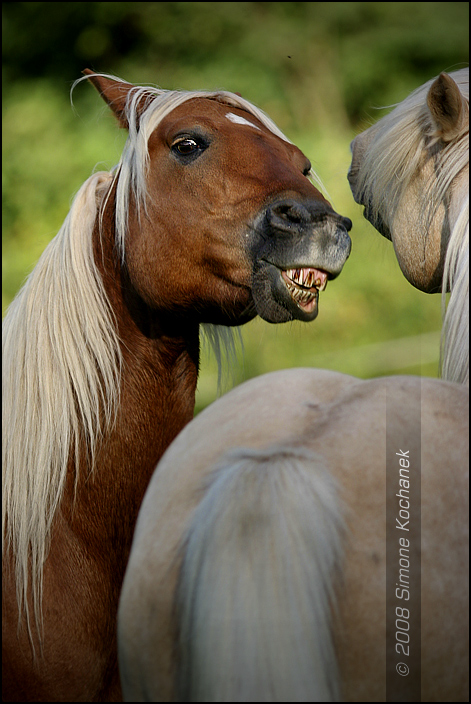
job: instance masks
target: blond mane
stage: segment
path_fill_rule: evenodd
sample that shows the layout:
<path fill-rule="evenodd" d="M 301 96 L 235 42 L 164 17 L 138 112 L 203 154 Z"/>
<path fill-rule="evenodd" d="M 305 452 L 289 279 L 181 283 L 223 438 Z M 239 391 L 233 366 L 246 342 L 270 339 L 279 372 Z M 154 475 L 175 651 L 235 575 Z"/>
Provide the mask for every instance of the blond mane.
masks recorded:
<path fill-rule="evenodd" d="M 87 180 L 78 192 L 62 228 L 46 249 L 29 277 L 9 308 L 3 323 L 2 347 L 3 363 L 2 551 L 10 549 L 15 561 L 15 572 L 19 609 L 24 608 L 29 622 L 27 593 L 31 569 L 31 586 L 36 622 L 40 624 L 40 608 L 43 564 L 46 558 L 52 523 L 63 493 L 70 459 L 74 457 L 77 468 L 81 448 L 87 446 L 91 468 L 98 438 L 113 418 L 118 401 L 120 370 L 120 350 L 112 314 L 93 255 L 92 235 L 97 215 L 97 193 L 108 187 L 112 180 L 111 173 L 96 173 Z M 100 421 L 103 411 L 105 422 Z"/>

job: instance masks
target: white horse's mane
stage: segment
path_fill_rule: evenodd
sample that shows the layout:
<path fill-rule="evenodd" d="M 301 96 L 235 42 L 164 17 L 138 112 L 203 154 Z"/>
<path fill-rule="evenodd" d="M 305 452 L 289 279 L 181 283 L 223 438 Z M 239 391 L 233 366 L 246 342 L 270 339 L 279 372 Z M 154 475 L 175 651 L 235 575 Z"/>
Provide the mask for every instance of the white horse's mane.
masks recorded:
<path fill-rule="evenodd" d="M 116 185 L 116 242 L 121 258 L 125 257 L 128 206 L 131 193 L 139 207 L 145 208 L 149 138 L 162 119 L 177 106 L 194 97 L 210 98 L 252 113 L 273 133 L 289 141 L 265 114 L 246 100 L 230 92 L 168 91 L 150 87 L 136 87 L 129 92 L 126 113 L 129 124 L 129 135 L 119 164 L 110 172 L 95 173 L 80 187 L 62 228 L 45 250 L 33 271 L 7 311 L 3 324 L 3 439 L 2 552 L 9 549 L 13 558 L 20 617 L 24 610 L 31 636 L 28 594 L 31 589 L 35 621 L 40 634 L 43 565 L 48 553 L 52 524 L 63 494 L 69 461 L 75 458 L 76 473 L 85 447 L 88 453 L 89 471 L 93 471 L 94 455 L 101 435 L 113 423 L 118 405 L 121 374 L 121 352 L 113 314 L 93 257 L 92 235 L 112 187 Z M 230 349 L 233 342 L 230 327 L 207 326 L 206 332 L 220 362 L 221 343 Z M 137 123 L 137 107 L 143 98 L 148 102 Z"/>
<path fill-rule="evenodd" d="M 469 383 L 469 193 L 464 199 L 458 218 L 454 225 L 449 242 L 446 256 L 443 280 L 443 324 L 441 340 L 441 371 L 443 378 L 460 383 Z M 446 290 L 451 291 L 447 307 L 446 305 Z"/>
<path fill-rule="evenodd" d="M 358 175 L 358 187 L 373 219 L 385 212 L 394 212 L 398 206 L 420 164 L 426 149 L 433 149 L 436 142 L 435 131 L 426 102 L 427 93 L 435 79 L 431 79 L 400 103 L 374 126 L 374 138 L 361 163 Z M 445 259 L 442 289 L 444 313 L 441 348 L 441 374 L 444 379 L 467 384 L 469 377 L 469 307 L 468 303 L 469 283 L 469 196 L 457 195 L 462 199 L 458 216 L 453 224 Z M 448 143 L 438 152 L 434 176 L 424 193 L 421 215 L 425 223 L 431 222 L 439 204 L 449 197 L 453 181 L 469 164 L 469 128 L 465 133 Z M 459 87 L 463 96 L 469 100 L 469 69 L 462 69 L 450 74 Z M 448 306 L 444 305 L 446 290 L 451 290 Z"/>

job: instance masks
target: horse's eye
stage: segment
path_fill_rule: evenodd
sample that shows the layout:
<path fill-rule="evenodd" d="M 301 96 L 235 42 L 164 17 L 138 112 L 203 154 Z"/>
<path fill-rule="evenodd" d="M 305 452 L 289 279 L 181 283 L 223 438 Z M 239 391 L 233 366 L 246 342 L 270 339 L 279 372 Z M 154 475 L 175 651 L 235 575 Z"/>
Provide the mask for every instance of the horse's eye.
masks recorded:
<path fill-rule="evenodd" d="M 200 156 L 205 150 L 209 146 L 209 142 L 203 138 L 195 135 L 194 136 L 186 135 L 179 135 L 174 140 L 171 146 L 172 153 L 183 163 L 189 163 Z"/>
<path fill-rule="evenodd" d="M 178 154 L 186 156 L 192 154 L 200 148 L 200 146 L 194 139 L 190 138 L 184 138 L 177 141 L 172 145 L 172 149 L 178 152 Z"/>

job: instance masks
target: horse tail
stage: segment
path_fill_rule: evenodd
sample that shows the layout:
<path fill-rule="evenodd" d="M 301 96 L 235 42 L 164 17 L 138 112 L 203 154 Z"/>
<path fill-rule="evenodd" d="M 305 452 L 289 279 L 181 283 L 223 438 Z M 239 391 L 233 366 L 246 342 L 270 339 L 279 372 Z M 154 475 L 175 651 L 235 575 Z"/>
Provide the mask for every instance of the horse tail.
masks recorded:
<path fill-rule="evenodd" d="M 209 486 L 193 517 L 183 545 L 183 558 L 176 598 L 179 633 L 178 701 L 339 701 L 339 682 L 332 629 L 335 606 L 335 573 L 340 564 L 343 528 L 342 511 L 333 477 L 325 470 L 322 457 L 304 449 L 273 446 L 263 451 L 240 449 L 227 453 L 210 478 Z"/>

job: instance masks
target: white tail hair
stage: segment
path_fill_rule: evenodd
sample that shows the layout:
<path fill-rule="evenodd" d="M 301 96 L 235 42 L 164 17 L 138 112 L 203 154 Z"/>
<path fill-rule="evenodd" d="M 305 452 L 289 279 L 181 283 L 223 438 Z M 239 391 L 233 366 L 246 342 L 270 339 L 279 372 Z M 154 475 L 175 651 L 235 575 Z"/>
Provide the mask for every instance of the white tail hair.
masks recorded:
<path fill-rule="evenodd" d="M 325 468 L 323 458 L 305 449 L 273 446 L 264 451 L 239 449 L 226 454 L 211 476 L 209 487 L 194 515 L 183 545 L 183 559 L 176 599 L 179 622 L 179 646 L 178 701 L 337 701 L 340 697 L 336 658 L 332 634 L 332 623 L 335 610 L 335 574 L 341 563 L 343 518 L 335 483 Z"/>

